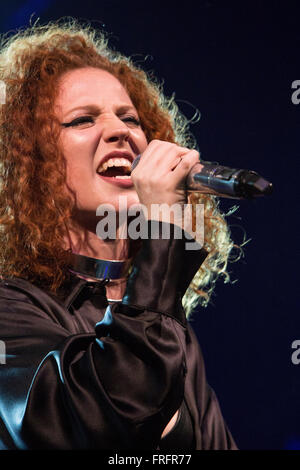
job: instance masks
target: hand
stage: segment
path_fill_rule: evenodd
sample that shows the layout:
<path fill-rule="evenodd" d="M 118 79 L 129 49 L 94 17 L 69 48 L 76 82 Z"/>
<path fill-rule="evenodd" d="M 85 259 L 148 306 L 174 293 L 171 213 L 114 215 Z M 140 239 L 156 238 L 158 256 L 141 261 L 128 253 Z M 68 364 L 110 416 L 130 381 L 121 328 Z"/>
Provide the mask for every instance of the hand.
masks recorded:
<path fill-rule="evenodd" d="M 182 206 L 187 202 L 187 197 L 185 189 L 185 180 L 190 170 L 199 160 L 199 153 L 195 150 L 191 150 L 172 143 L 153 139 L 142 154 L 139 162 L 135 169 L 131 172 L 131 177 L 138 195 L 140 202 L 147 210 L 147 215 L 150 219 L 152 204 L 167 204 L 169 207 L 175 204 Z M 164 216 L 160 215 L 159 220 L 164 220 Z"/>

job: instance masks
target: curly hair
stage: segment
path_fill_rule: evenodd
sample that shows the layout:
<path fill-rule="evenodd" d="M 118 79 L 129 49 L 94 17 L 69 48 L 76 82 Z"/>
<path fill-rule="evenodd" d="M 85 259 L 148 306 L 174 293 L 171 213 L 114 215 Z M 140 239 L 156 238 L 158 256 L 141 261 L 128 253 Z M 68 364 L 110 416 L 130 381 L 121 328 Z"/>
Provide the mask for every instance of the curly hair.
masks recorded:
<path fill-rule="evenodd" d="M 169 98 L 164 95 L 161 84 L 127 57 L 109 47 L 107 35 L 88 24 L 82 24 L 73 18 L 40 26 L 34 25 L 9 37 L 3 37 L 0 50 L 0 78 L 6 85 L 6 102 L 0 108 L 0 175 L 1 181 L 0 204 L 0 274 L 2 278 L 21 277 L 55 292 L 63 282 L 68 274 L 69 252 L 62 247 L 67 223 L 71 216 L 74 202 L 64 190 L 66 179 L 66 167 L 64 157 L 57 144 L 60 128 L 53 107 L 59 77 L 67 71 L 89 66 L 109 71 L 123 84 L 138 112 L 147 140 L 160 139 L 191 148 L 197 148 L 195 140 L 189 129 L 190 121 L 180 112 L 173 96 Z M 204 204 L 205 224 L 204 246 L 209 253 L 182 299 L 188 315 L 197 303 L 208 304 L 216 280 L 221 274 L 228 280 L 227 263 L 233 244 L 225 217 L 219 210 L 217 198 L 207 195 L 192 194 L 191 199 L 192 204 Z"/>

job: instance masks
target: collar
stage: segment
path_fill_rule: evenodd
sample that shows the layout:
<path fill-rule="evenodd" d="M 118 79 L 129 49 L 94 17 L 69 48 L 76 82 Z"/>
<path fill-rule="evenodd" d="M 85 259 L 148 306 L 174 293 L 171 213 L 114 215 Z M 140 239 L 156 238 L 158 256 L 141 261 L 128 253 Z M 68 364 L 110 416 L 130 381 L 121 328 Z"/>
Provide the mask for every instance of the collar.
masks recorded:
<path fill-rule="evenodd" d="M 106 290 L 105 286 L 109 281 L 109 279 L 100 280 L 96 282 L 92 282 L 82 279 L 70 272 L 71 276 L 68 285 L 65 287 L 62 300 L 64 305 L 68 310 L 74 305 L 79 306 L 85 299 L 90 298 L 95 307 L 100 308 L 106 308 L 108 305 L 108 300 L 106 296 Z"/>
<path fill-rule="evenodd" d="M 76 274 L 80 274 L 97 280 L 110 279 L 118 279 L 123 278 L 127 276 L 131 267 L 132 259 L 122 260 L 104 260 L 90 257 L 78 254 L 72 253 L 70 259 L 70 270 Z"/>

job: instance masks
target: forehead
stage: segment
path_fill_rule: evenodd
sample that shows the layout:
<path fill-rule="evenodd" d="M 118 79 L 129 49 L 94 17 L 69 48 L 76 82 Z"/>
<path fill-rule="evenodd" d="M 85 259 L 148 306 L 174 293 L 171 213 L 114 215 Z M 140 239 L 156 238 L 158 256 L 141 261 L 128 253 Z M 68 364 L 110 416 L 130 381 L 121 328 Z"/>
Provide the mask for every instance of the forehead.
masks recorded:
<path fill-rule="evenodd" d="M 95 102 L 100 104 L 106 101 L 117 100 L 127 103 L 132 104 L 130 97 L 123 86 L 118 79 L 108 72 L 104 70 L 90 67 L 67 71 L 61 78 L 58 84 L 58 93 L 56 103 L 63 106 L 68 104 L 77 105 L 84 104 L 87 102 Z"/>

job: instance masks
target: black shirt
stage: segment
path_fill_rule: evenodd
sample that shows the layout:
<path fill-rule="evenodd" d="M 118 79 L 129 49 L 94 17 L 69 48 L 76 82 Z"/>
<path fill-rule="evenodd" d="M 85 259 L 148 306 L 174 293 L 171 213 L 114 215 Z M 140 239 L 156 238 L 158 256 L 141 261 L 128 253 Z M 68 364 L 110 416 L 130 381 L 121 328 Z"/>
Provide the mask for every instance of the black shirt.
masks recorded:
<path fill-rule="evenodd" d="M 182 296 L 206 254 L 203 250 L 185 251 L 184 240 L 144 240 L 140 251 L 135 260 L 122 302 L 108 305 L 104 282 L 91 283 L 72 275 L 55 295 L 23 279 L 3 279 L 0 286 L 0 338 L 6 345 L 6 363 L 0 365 L 0 449 L 159 449 L 162 432 L 176 411 L 181 407 L 184 399 L 190 420 L 194 449 L 236 449 L 235 444 L 223 419 L 215 394 L 206 381 L 203 359 L 196 337 L 186 319 L 181 303 Z"/>

